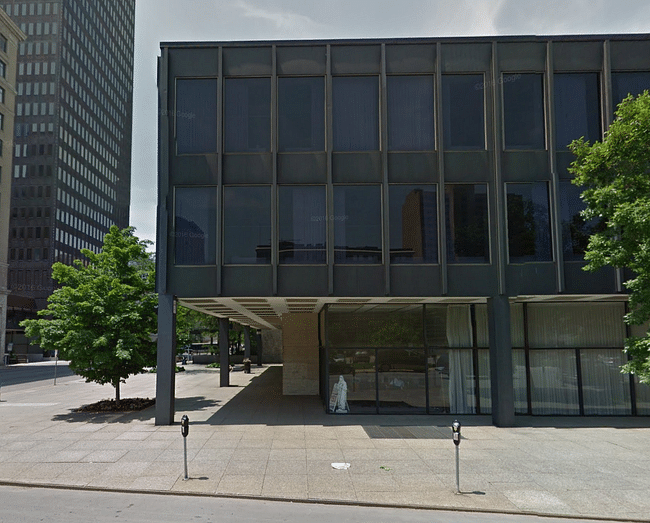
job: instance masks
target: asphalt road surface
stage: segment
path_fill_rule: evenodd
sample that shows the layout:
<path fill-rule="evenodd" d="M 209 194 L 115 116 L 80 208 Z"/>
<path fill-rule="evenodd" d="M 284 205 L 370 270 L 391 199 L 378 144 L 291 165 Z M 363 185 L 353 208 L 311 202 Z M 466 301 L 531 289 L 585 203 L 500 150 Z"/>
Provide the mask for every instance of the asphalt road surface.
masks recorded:
<path fill-rule="evenodd" d="M 207 523 L 262 522 L 304 523 L 308 522 L 391 523 L 398 522 L 433 523 L 566 523 L 566 519 L 544 518 L 534 516 L 368 507 L 285 502 L 193 496 L 142 494 L 0 486 L 0 523 L 32 523 L 36 522 L 93 523 L 116 522 L 143 523 L 171 523 L 188 522 Z M 575 523 L 591 521 L 572 519 Z"/>
<path fill-rule="evenodd" d="M 52 361 L 35 363 L 11 365 L 0 368 L 0 387 L 7 390 L 20 390 L 26 386 L 30 386 L 44 384 L 53 384 L 56 372 L 57 383 L 80 378 L 70 370 L 66 361 L 60 361 L 56 363 Z"/>

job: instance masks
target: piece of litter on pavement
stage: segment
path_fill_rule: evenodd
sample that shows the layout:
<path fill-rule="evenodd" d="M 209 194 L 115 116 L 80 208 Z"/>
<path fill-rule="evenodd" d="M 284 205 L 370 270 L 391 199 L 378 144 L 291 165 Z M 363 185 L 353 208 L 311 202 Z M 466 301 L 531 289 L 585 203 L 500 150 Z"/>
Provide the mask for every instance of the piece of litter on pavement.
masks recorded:
<path fill-rule="evenodd" d="M 343 470 L 348 470 L 346 469 L 350 468 L 350 463 L 333 463 L 331 464 L 334 469 Z"/>

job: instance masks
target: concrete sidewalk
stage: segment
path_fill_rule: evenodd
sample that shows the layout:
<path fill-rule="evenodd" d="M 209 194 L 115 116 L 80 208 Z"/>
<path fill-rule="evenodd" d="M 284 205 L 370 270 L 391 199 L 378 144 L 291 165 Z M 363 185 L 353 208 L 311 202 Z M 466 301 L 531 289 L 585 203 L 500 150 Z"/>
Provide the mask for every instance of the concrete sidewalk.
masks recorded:
<path fill-rule="evenodd" d="M 153 408 L 139 413 L 98 415 L 71 412 L 75 407 L 113 396 L 112 387 L 86 383 L 80 378 L 55 385 L 44 382 L 2 389 L 0 400 L 0 484 L 35 484 L 132 491 L 187 492 L 204 494 L 455 509 L 650 521 L 650 418 L 517 418 L 517 428 L 494 428 L 487 416 L 458 416 L 462 424 L 460 495 L 455 493 L 454 450 L 449 427 L 453 416 L 337 416 L 325 414 L 318 397 L 281 396 L 281 366 L 253 367 L 253 373 L 231 372 L 231 388 L 219 388 L 218 370 L 188 364 L 187 371 L 176 375 L 176 419 L 187 413 L 192 424 L 187 438 L 190 480 L 183 481 L 183 443 L 178 425 L 156 427 Z M 122 390 L 122 397 L 154 397 L 155 374 L 132 376 Z M 334 470 L 332 462 L 350 463 L 349 470 Z"/>

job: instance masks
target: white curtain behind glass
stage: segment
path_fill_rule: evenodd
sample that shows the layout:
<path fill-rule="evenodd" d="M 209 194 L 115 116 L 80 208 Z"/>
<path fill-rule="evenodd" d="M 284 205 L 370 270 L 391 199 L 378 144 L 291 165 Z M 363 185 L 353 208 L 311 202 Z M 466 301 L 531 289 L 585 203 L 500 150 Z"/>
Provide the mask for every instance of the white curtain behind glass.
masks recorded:
<path fill-rule="evenodd" d="M 527 398 L 527 379 L 526 372 L 525 351 L 522 349 L 513 350 L 513 387 L 514 391 L 515 413 L 527 413 L 528 409 Z"/>
<path fill-rule="evenodd" d="M 475 403 L 473 381 L 473 375 L 472 354 L 471 350 L 458 350 L 462 347 L 465 348 L 472 347 L 472 335 L 470 309 L 470 305 L 449 305 L 447 309 L 447 342 L 450 349 L 449 354 L 450 367 L 449 372 L 449 389 L 450 411 L 454 413 L 475 413 Z"/>
<path fill-rule="evenodd" d="M 556 414 L 575 415 L 579 414 L 579 404 L 575 355 L 573 350 L 561 349 L 557 350 L 530 350 L 531 395 L 532 409 L 532 414 Z"/>
<path fill-rule="evenodd" d="M 528 325 L 529 343 L 531 348 L 590 347 L 622 347 L 625 334 L 623 321 L 624 309 L 624 303 L 557 303 L 553 304 L 528 304 Z"/>
<path fill-rule="evenodd" d="M 626 359 L 624 353 L 618 349 L 587 349 L 580 352 L 584 409 L 586 415 L 622 415 L 631 414 L 629 375 L 620 373 L 620 367 Z"/>

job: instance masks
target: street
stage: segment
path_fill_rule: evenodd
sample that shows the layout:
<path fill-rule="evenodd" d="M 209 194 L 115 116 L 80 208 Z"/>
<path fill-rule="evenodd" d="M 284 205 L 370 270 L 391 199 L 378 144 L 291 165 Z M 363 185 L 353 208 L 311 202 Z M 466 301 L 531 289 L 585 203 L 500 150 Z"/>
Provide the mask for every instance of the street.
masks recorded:
<path fill-rule="evenodd" d="M 565 523 L 564 519 L 519 515 L 370 507 L 365 506 L 301 503 L 194 496 L 125 493 L 0 486 L 0 523 L 54 522 L 77 523 L 97 523 L 120 521 L 132 523 L 176 523 L 185 521 L 226 523 L 243 521 L 301 523 L 317 520 L 322 522 L 377 523 L 397 522 L 434 523 Z M 594 520 L 573 519 L 578 523 Z"/>
<path fill-rule="evenodd" d="M 69 369 L 67 361 L 60 361 L 55 365 L 55 361 L 45 361 L 36 363 L 9 365 L 10 366 L 0 367 L 0 387 L 5 390 L 21 390 L 21 386 L 31 385 L 53 384 L 56 371 L 57 382 L 64 382 L 80 378 Z"/>

